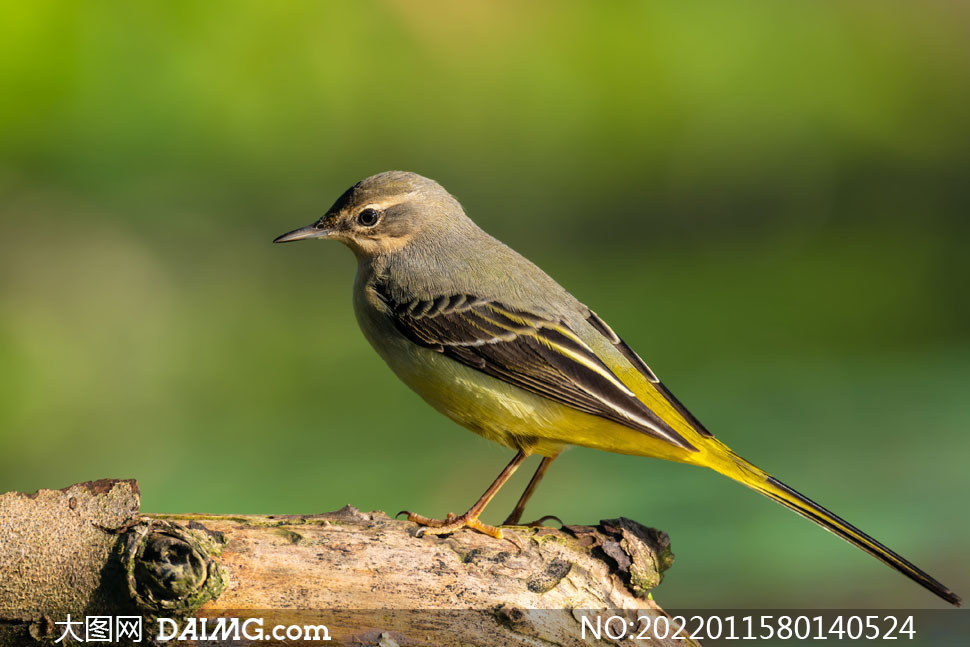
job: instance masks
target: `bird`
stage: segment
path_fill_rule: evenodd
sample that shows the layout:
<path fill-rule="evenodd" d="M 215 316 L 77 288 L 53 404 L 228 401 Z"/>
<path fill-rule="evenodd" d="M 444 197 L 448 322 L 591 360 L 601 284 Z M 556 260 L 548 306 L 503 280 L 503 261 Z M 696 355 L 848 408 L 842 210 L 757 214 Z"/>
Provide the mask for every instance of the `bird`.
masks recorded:
<path fill-rule="evenodd" d="M 793 510 L 892 567 L 951 604 L 959 606 L 961 598 L 924 571 L 846 521 L 739 456 L 700 423 L 628 344 L 601 318 L 537 266 L 480 228 L 468 217 L 459 201 L 437 182 L 412 172 L 388 171 L 365 178 L 347 189 L 316 222 L 276 237 L 275 244 L 312 239 L 337 240 L 351 249 L 358 263 L 353 288 L 354 313 L 365 337 L 396 375 L 431 406 L 460 425 L 515 452 L 513 459 L 465 514 L 437 519 L 406 511 L 401 513 L 421 527 L 417 534 L 446 535 L 466 527 L 502 539 L 502 528 L 485 524 L 479 517 L 497 492 L 531 454 L 543 458 L 504 526 L 518 525 L 528 500 L 551 464 L 567 446 L 580 446 L 622 454 L 656 458 L 709 468 Z"/>

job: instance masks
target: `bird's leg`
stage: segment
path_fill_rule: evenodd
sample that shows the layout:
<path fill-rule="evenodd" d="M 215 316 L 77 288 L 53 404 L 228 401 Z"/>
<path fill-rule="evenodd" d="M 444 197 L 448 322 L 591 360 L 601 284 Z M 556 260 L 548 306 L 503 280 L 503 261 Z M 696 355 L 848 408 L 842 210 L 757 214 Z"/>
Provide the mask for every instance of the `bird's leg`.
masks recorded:
<path fill-rule="evenodd" d="M 465 513 L 457 517 L 451 513 L 445 520 L 432 519 L 406 511 L 409 520 L 425 527 L 419 530 L 419 534 L 428 534 L 439 535 L 452 533 L 461 528 L 466 527 L 474 529 L 498 539 L 503 538 L 502 529 L 484 524 L 479 520 L 479 516 L 504 483 L 509 479 L 523 461 L 528 457 L 521 449 L 475 504 Z"/>
<path fill-rule="evenodd" d="M 531 497 L 543 477 L 545 472 L 556 456 L 543 458 L 527 487 L 513 510 L 502 524 L 503 526 L 518 525 L 528 501 Z"/>

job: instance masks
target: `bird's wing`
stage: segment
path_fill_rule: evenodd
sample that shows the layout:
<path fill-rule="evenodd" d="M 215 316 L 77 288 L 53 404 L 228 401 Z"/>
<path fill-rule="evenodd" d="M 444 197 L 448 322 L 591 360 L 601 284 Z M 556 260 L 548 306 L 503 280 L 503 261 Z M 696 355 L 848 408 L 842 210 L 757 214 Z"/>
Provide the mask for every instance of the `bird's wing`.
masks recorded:
<path fill-rule="evenodd" d="M 642 359 L 594 312 L 590 311 L 587 322 L 614 347 L 637 372 L 647 381 L 648 385 L 646 389 L 638 389 L 638 397 L 642 400 L 664 420 L 669 421 L 679 416 L 692 430 L 705 437 L 713 437 L 712 433 L 706 429 L 688 409 L 676 398 Z"/>
<path fill-rule="evenodd" d="M 396 304 L 388 293 L 378 287 L 378 294 L 388 307 L 388 312 L 398 330 L 414 343 L 441 353 L 468 366 L 511 384 L 581 411 L 611 420 L 691 451 L 697 451 L 685 438 L 659 417 L 637 397 L 575 332 L 562 322 L 493 301 L 463 294 L 442 296 L 432 300 L 415 300 Z"/>

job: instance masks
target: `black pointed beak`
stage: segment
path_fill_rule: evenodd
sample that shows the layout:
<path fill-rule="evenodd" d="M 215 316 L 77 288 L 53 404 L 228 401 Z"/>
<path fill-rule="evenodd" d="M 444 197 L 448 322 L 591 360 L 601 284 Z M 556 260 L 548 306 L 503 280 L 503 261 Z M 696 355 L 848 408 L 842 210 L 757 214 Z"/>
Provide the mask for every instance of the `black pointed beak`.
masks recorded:
<path fill-rule="evenodd" d="M 286 233 L 279 236 L 272 241 L 275 243 L 282 243 L 315 238 L 322 238 L 327 237 L 330 233 L 329 229 L 320 225 L 318 222 Z"/>

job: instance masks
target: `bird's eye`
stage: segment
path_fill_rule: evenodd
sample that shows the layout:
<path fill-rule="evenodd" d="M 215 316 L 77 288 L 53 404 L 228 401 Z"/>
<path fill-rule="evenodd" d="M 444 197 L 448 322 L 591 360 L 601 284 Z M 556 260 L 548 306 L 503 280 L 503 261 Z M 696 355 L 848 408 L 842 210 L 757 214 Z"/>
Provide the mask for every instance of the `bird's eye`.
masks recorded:
<path fill-rule="evenodd" d="M 361 226 L 370 227 L 376 225 L 380 217 L 380 213 L 377 209 L 371 208 L 365 208 L 357 215 L 357 221 Z"/>

